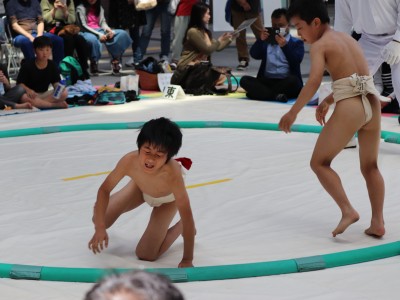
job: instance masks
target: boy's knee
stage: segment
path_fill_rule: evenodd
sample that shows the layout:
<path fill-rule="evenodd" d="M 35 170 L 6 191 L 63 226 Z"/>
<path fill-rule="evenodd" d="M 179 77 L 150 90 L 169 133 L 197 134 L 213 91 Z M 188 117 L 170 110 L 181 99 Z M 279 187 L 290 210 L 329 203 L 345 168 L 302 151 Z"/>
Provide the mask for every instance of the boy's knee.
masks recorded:
<path fill-rule="evenodd" d="M 361 164 L 360 168 L 362 173 L 364 177 L 368 176 L 378 170 L 378 166 L 376 162 L 372 163 L 364 164 Z"/>
<path fill-rule="evenodd" d="M 141 260 L 148 261 L 152 262 L 158 259 L 158 256 L 154 254 L 152 254 L 142 250 L 143 249 L 136 248 L 136 256 Z"/>
<path fill-rule="evenodd" d="M 310 163 L 310 167 L 313 171 L 314 173 L 318 175 L 318 174 L 324 167 L 328 167 L 330 166 L 330 162 L 327 161 L 325 162 L 319 159 L 313 158 L 311 158 Z"/>

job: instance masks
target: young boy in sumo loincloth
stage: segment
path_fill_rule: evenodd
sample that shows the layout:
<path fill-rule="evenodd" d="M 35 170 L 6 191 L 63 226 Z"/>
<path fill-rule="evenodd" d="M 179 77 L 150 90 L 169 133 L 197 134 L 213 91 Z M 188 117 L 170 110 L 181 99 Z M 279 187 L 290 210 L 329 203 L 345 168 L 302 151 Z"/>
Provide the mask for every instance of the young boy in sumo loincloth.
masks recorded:
<path fill-rule="evenodd" d="M 139 259 L 153 261 L 159 258 L 182 233 L 184 244 L 183 257 L 178 267 L 193 267 L 192 263 L 194 248 L 195 226 L 188 196 L 184 183 L 181 164 L 171 158 L 178 153 L 182 143 L 182 133 L 176 124 L 165 118 L 158 118 L 146 122 L 141 129 L 137 139 L 138 150 L 130 152 L 121 158 L 114 169 L 107 177 L 98 190 L 97 198 L 94 208 L 93 222 L 95 227 L 95 232 L 88 245 L 95 255 L 108 246 L 109 239 L 106 231 L 117 219 L 120 215 L 136 208 L 146 202 L 153 208 L 148 225 L 136 248 L 136 254 Z M 131 177 L 130 182 L 124 187 L 110 196 L 110 194 L 115 187 L 125 176 Z M 181 220 L 171 227 L 169 227 L 178 210 Z M 184 158 L 182 164 L 189 162 L 189 168 L 191 163 L 190 159 Z"/>
<path fill-rule="evenodd" d="M 380 140 L 380 105 L 378 97 L 379 93 L 375 90 L 372 77 L 368 75 L 369 69 L 361 49 L 355 40 L 348 35 L 333 30 L 329 25 L 329 16 L 322 0 L 296 0 L 290 7 L 288 13 L 299 34 L 306 43 L 312 44 L 310 51 L 311 67 L 310 76 L 294 105 L 281 119 L 279 125 L 280 129 L 288 133 L 299 112 L 319 88 L 325 68 L 329 71 L 333 82 L 332 86 L 333 94 L 329 95 L 318 107 L 316 111 L 316 118 L 319 123 L 324 126 L 317 140 L 311 159 L 311 167 L 317 176 L 322 185 L 335 201 L 341 210 L 342 217 L 338 225 L 332 232 L 333 236 L 343 233 L 348 226 L 358 221 L 359 215 L 348 200 L 339 176 L 331 167 L 331 162 L 345 146 L 354 134 L 358 132 L 360 164 L 361 172 L 365 179 L 371 204 L 372 212 L 370 227 L 365 230 L 366 234 L 377 237 L 382 237 L 385 233 L 383 213 L 384 195 L 384 181 L 378 167 L 377 162 Z M 331 103 L 335 103 L 335 108 L 329 120 L 325 123 L 325 117 Z"/>

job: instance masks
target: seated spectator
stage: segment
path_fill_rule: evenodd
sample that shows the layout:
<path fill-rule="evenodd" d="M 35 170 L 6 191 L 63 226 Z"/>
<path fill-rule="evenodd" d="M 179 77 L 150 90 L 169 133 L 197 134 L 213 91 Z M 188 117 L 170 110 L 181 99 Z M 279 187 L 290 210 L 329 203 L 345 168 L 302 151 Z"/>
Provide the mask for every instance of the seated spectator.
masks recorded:
<path fill-rule="evenodd" d="M 132 41 L 126 31 L 119 29 L 112 30 L 108 25 L 104 16 L 104 10 L 99 0 L 83 0 L 81 4 L 77 6 L 77 12 L 78 20 L 81 26 L 82 32 L 81 33 L 91 47 L 90 64 L 90 72 L 94 75 L 98 74 L 98 62 L 101 57 L 102 43 L 104 43 L 111 57 L 111 66 L 113 74 L 116 75 L 120 72 L 122 60 L 122 56 L 125 51 L 132 43 Z"/>
<path fill-rule="evenodd" d="M 34 39 L 33 45 L 36 56 L 35 60 L 27 60 L 22 65 L 17 78 L 17 84 L 20 84 L 26 92 L 22 97 L 22 102 L 27 102 L 38 108 L 67 108 L 68 104 L 65 101 L 68 95 L 66 88 L 59 98 L 55 98 L 53 94 L 54 91 L 48 89 L 50 84 L 55 88 L 60 82 L 60 74 L 58 69 L 53 61 L 49 59 L 52 49 L 51 39 L 45 36 L 41 36 Z"/>
<path fill-rule="evenodd" d="M 249 76 L 243 76 L 240 81 L 240 85 L 247 93 L 247 97 L 254 100 L 277 100 L 286 103 L 288 98 L 296 98 L 300 92 L 303 85 L 301 74 L 300 65 L 304 56 L 304 43 L 299 39 L 292 37 L 289 32 L 289 24 L 286 13 L 286 9 L 275 9 L 271 16 L 271 20 L 273 31 L 278 30 L 280 34 L 270 33 L 265 29 L 261 34 L 261 38 L 256 41 L 251 48 L 250 54 L 254 59 L 261 60 L 261 64 L 256 78 Z M 275 36 L 270 35 L 275 34 Z"/>
<path fill-rule="evenodd" d="M 41 8 L 38 0 L 9 0 L 6 5 L 6 14 L 11 25 L 11 28 L 15 36 L 14 41 L 14 46 L 20 48 L 24 55 L 25 59 L 29 60 L 33 60 L 35 57 L 34 49 L 32 44 L 35 38 L 43 35 L 48 37 L 51 39 L 53 46 L 53 60 L 57 67 L 62 59 L 64 58 L 64 47 L 62 38 L 56 35 L 50 33 L 44 32 L 44 25 Z"/>
<path fill-rule="evenodd" d="M 187 70 L 194 66 L 204 63 L 209 63 L 211 54 L 215 51 L 221 51 L 232 42 L 232 33 L 225 33 L 216 40 L 212 38 L 211 31 L 207 28 L 210 18 L 210 11 L 209 6 L 203 3 L 196 3 L 192 8 L 190 20 L 186 33 L 183 45 L 183 50 L 176 69 L 171 79 L 172 84 L 180 85 L 185 89 L 186 76 L 188 75 Z M 215 82 L 215 85 L 219 85 L 220 83 L 225 81 L 225 76 L 221 75 Z"/>
<path fill-rule="evenodd" d="M 31 109 L 32 105 L 28 102 L 24 103 L 21 103 L 22 96 L 26 93 L 23 87 L 18 85 L 11 87 L 7 70 L 6 66 L 0 63 L 0 84 L 4 85 L 0 94 L 0 109 L 5 109 L 3 108 L 9 107 L 13 109 L 20 109 L 22 108 L 27 109 Z"/>
<path fill-rule="evenodd" d="M 99 282 L 95 284 L 90 291 L 88 291 L 84 299 L 87 300 L 104 300 L 109 299 L 132 300 L 136 299 L 145 300 L 183 300 L 184 298 L 182 294 L 168 278 L 160 274 L 141 271 L 133 271 L 124 273 L 108 275 Z"/>
<path fill-rule="evenodd" d="M 41 0 L 41 6 L 45 25 L 45 29 L 61 36 L 64 42 L 64 52 L 65 56 L 70 56 L 74 57 L 75 51 L 82 69 L 84 78 L 89 80 L 88 65 L 88 61 L 90 49 L 84 37 L 77 32 L 67 32 L 63 31 L 64 25 L 70 25 L 78 27 L 75 25 L 76 19 L 75 6 L 73 0 L 67 0 L 65 4 L 60 0 Z"/>

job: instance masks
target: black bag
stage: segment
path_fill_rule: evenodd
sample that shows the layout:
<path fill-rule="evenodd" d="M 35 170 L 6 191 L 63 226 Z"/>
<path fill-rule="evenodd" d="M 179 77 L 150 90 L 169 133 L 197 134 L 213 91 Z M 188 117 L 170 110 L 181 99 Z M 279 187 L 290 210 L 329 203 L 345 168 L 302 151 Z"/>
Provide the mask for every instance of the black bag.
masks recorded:
<path fill-rule="evenodd" d="M 210 63 L 199 63 L 199 64 L 187 66 L 185 69 L 176 71 L 171 79 L 171 83 L 174 84 L 181 85 L 184 90 L 186 94 L 201 95 L 209 95 L 213 94 L 224 95 L 236 91 L 239 85 L 238 80 L 232 74 L 230 68 L 224 67 L 215 67 Z M 221 75 L 225 75 L 227 79 L 228 83 L 228 88 L 216 88 L 216 83 Z M 233 91 L 232 84 L 232 76 L 236 83 L 236 89 Z"/>

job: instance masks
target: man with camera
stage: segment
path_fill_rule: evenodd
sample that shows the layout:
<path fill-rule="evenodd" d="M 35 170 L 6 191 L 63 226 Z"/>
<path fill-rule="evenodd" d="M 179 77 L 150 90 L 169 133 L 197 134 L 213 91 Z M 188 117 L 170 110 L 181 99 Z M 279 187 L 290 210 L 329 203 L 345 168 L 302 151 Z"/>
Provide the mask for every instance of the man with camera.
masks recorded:
<path fill-rule="evenodd" d="M 250 50 L 251 57 L 257 60 L 261 60 L 261 64 L 256 78 L 251 76 L 243 76 L 239 83 L 246 92 L 247 97 L 254 100 L 258 100 L 287 102 L 288 98 L 296 98 L 301 90 L 303 83 L 301 75 L 300 66 L 304 56 L 304 42 L 290 35 L 289 30 L 289 22 L 287 18 L 286 9 L 281 8 L 273 11 L 271 17 L 272 28 L 265 28 L 260 37 L 253 45 Z"/>

